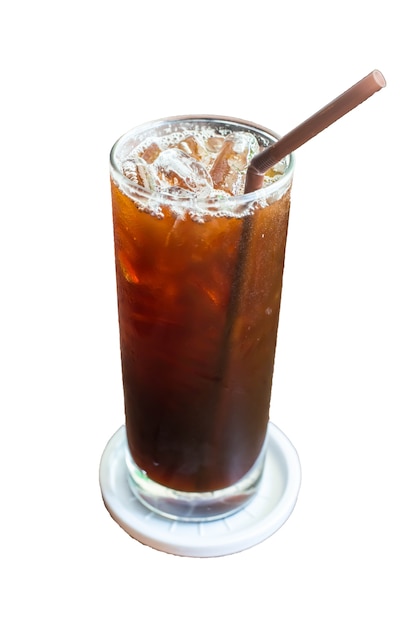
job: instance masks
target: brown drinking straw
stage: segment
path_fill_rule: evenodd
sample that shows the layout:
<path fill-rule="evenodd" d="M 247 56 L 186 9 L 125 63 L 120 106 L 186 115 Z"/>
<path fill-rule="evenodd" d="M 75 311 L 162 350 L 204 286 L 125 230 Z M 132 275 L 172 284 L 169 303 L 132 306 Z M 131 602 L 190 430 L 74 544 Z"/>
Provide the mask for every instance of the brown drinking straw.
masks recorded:
<path fill-rule="evenodd" d="M 386 85 L 385 79 L 380 71 L 374 70 L 342 94 L 265 150 L 257 154 L 252 160 L 247 171 L 245 193 L 249 193 L 262 187 L 265 173 L 282 159 L 367 99 Z"/>

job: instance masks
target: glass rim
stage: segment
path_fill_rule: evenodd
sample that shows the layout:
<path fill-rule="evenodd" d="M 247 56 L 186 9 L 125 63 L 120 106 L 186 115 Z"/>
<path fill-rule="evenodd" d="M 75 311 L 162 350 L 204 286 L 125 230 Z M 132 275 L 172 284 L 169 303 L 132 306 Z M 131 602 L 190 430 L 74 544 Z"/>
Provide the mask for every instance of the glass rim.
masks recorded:
<path fill-rule="evenodd" d="M 148 190 L 124 175 L 118 162 L 118 150 L 128 142 L 129 138 L 151 135 L 153 129 L 157 130 L 166 126 L 171 127 L 176 124 L 189 123 L 213 124 L 218 121 L 219 125 L 240 127 L 263 137 L 269 142 L 266 146 L 276 141 L 281 137 L 274 131 L 261 125 L 244 119 L 221 115 L 199 114 L 192 114 L 160 118 L 149 121 L 136 126 L 127 131 L 117 139 L 110 151 L 110 173 L 116 184 L 123 183 L 123 187 L 133 192 L 135 196 L 144 201 L 148 199 L 163 204 L 174 206 L 186 206 L 192 199 L 198 207 L 205 208 L 209 207 L 218 208 L 234 205 L 240 205 L 265 200 L 281 191 L 285 193 L 292 183 L 295 161 L 294 152 L 285 157 L 286 167 L 285 171 L 277 180 L 262 188 L 248 193 L 226 197 L 200 197 L 191 199 L 172 195 L 169 191 L 161 190 Z"/>

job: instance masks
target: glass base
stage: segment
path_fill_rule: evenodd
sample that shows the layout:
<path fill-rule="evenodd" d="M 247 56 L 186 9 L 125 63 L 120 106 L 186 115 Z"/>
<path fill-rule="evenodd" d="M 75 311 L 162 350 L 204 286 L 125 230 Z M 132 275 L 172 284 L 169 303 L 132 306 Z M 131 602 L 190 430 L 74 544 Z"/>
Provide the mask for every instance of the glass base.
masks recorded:
<path fill-rule="evenodd" d="M 166 553 L 187 557 L 220 557 L 245 550 L 263 541 L 275 533 L 288 519 L 296 504 L 301 482 L 301 469 L 297 452 L 289 440 L 279 428 L 270 422 L 268 429 L 266 457 L 260 484 L 254 497 L 234 515 L 230 515 L 221 519 L 207 522 L 175 521 L 151 511 L 134 495 L 129 487 L 125 457 L 126 445 L 126 433 L 125 426 L 121 426 L 113 435 L 104 449 L 100 463 L 100 486 L 104 503 L 110 515 L 126 533 L 143 544 Z"/>
<path fill-rule="evenodd" d="M 137 466 L 126 445 L 126 463 L 128 471 L 128 483 L 133 494 L 149 509 L 163 516 L 173 520 L 196 522 L 218 520 L 236 512 L 248 504 L 251 499 L 255 496 L 262 476 L 265 458 L 266 448 L 265 444 L 258 458 L 253 466 L 245 476 L 232 486 L 220 490 L 209 492 L 186 492 L 174 490 L 166 487 L 151 480 L 144 471 Z"/>

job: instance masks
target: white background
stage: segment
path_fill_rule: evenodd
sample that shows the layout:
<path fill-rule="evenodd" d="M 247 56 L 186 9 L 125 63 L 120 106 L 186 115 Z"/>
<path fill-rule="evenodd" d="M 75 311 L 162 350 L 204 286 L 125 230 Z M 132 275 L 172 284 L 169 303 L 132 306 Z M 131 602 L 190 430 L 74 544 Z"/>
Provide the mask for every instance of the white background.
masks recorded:
<path fill-rule="evenodd" d="M 128 624 L 181 622 L 187 624 L 367 625 L 382 623 L 417 626 L 417 600 L 417 340 L 416 147 L 417 143 L 415 19 L 410 1 L 288 2 L 237 3 L 214 0 L 209 3 L 74 0 L 68 3 L 18 1 L 4 4 L 0 14 L 1 80 L 1 349 L 1 559 L 3 575 L 0 621 L 4 625 Z M 271 416 L 297 448 L 304 473 L 299 501 L 290 519 L 273 537 L 246 552 L 215 559 L 189 559 L 160 553 L 131 539 L 112 520 L 102 504 L 97 469 L 104 446 L 123 421 L 107 157 L 115 138 L 136 124 L 162 116 L 191 113 L 218 113 L 254 120 L 283 134 L 375 68 L 384 72 L 388 86 L 298 151 L 290 224 Z"/>

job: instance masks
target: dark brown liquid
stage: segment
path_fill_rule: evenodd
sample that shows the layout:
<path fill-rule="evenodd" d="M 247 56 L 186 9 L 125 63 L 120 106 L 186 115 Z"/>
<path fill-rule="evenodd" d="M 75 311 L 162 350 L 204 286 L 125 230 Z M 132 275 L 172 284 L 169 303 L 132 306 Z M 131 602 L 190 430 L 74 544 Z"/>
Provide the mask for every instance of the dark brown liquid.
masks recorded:
<path fill-rule="evenodd" d="M 187 491 L 210 491 L 220 489 L 235 483 L 252 467 L 262 448 L 267 428 L 290 198 L 289 191 L 277 202 L 245 218 L 213 217 L 200 224 L 187 216 L 182 220 L 166 210 L 162 219 L 138 209 L 112 182 L 112 189 L 123 380 L 128 443 L 134 461 L 153 480 L 173 489 Z"/>

